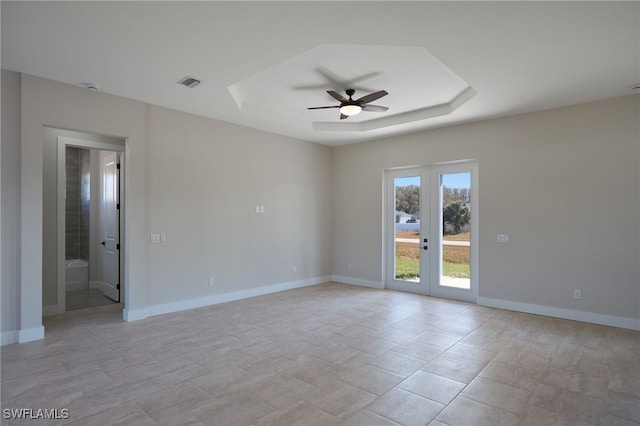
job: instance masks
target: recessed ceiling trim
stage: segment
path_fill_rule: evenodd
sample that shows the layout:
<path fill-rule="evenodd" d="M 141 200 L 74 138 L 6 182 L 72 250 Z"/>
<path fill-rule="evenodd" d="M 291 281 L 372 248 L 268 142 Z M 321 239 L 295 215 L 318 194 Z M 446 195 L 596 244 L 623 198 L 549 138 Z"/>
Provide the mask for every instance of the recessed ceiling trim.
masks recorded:
<path fill-rule="evenodd" d="M 333 131 L 364 132 L 384 128 L 427 119 L 451 114 L 461 106 L 474 97 L 478 92 L 471 87 L 467 87 L 450 101 L 450 102 L 407 112 L 360 122 L 313 122 L 313 129 L 317 131 Z"/>
<path fill-rule="evenodd" d="M 291 124 L 315 131 L 334 131 L 361 132 L 394 126 L 449 114 L 477 93 L 465 81 L 423 47 L 414 46 L 356 45 L 322 44 L 243 80 L 226 87 L 241 113 L 258 116 L 262 119 Z M 390 93 L 384 104 L 388 111 L 369 111 L 347 120 L 338 120 L 337 104 L 327 109 L 307 108 L 311 105 L 323 105 L 321 99 L 326 99 L 326 106 L 337 101 L 324 90 L 315 90 L 316 85 L 320 84 L 328 89 L 354 79 L 359 81 L 365 78 L 366 84 L 377 90 L 385 90 Z M 345 85 L 336 92 L 341 93 L 352 87 Z"/>

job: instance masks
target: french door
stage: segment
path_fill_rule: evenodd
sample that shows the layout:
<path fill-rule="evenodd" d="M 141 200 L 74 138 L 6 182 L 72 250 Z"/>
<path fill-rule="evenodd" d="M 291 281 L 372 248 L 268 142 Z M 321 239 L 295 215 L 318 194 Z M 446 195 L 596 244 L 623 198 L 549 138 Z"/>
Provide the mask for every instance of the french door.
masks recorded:
<path fill-rule="evenodd" d="M 388 170 L 386 174 L 385 251 L 386 286 L 391 289 L 473 302 L 477 299 L 477 165 L 473 163 L 449 164 Z"/>

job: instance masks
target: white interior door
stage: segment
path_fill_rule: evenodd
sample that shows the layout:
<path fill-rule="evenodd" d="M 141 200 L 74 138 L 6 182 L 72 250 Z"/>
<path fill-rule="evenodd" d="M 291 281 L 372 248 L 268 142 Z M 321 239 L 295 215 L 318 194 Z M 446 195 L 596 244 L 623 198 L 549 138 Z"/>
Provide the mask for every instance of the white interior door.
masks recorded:
<path fill-rule="evenodd" d="M 473 162 L 410 168 L 387 171 L 385 228 L 386 242 L 386 286 L 392 289 L 473 302 L 477 300 L 477 165 Z"/>
<path fill-rule="evenodd" d="M 103 289 L 104 295 L 118 302 L 120 301 L 120 291 L 119 278 L 120 274 L 119 255 L 119 180 L 118 153 L 114 152 L 110 152 L 104 156 L 102 164 L 102 194 L 101 213 L 103 233 L 103 241 L 100 243 L 104 246 L 103 257 Z"/>

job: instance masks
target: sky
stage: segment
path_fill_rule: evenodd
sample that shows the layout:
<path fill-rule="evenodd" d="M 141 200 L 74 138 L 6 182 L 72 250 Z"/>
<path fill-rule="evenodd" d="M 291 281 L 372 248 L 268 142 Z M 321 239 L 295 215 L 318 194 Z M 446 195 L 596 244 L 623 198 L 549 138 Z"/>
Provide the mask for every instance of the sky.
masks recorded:
<path fill-rule="evenodd" d="M 448 173 L 442 175 L 443 185 L 452 188 L 470 188 L 470 173 L 465 172 L 463 173 Z M 398 186 L 419 185 L 419 176 L 413 176 L 415 177 L 396 178 L 395 184 Z"/>

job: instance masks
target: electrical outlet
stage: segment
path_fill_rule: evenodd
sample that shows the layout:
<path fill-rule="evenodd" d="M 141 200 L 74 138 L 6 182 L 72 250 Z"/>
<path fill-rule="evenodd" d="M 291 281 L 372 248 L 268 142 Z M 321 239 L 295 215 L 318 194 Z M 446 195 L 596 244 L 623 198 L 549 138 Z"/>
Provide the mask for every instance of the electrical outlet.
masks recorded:
<path fill-rule="evenodd" d="M 295 273 L 297 272 L 297 266 L 293 266 L 292 268 L 292 272 Z"/>
<path fill-rule="evenodd" d="M 350 262 L 347 266 L 348 271 L 349 270 L 352 270 L 352 265 Z"/>
<path fill-rule="evenodd" d="M 574 299 L 581 299 L 582 293 L 581 294 L 581 289 L 574 289 L 573 294 Z"/>
<path fill-rule="evenodd" d="M 215 277 L 209 277 L 208 281 L 208 285 L 211 287 L 214 286 L 215 281 L 214 278 Z"/>
<path fill-rule="evenodd" d="M 509 243 L 509 234 L 498 234 L 497 237 L 497 243 Z"/>

